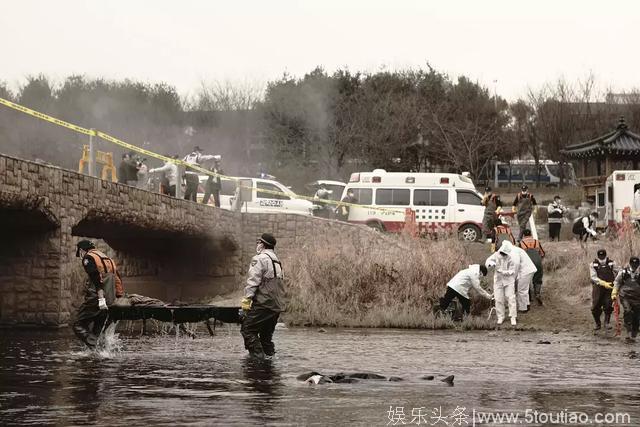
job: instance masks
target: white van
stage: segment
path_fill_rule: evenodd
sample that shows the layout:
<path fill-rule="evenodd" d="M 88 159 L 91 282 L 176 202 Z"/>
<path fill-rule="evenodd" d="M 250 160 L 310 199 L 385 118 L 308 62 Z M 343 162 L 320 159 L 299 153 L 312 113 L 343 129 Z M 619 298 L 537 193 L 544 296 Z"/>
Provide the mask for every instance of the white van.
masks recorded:
<path fill-rule="evenodd" d="M 424 234 L 447 233 L 458 233 L 463 240 L 470 241 L 479 240 L 482 236 L 481 230 L 484 211 L 481 194 L 477 192 L 471 179 L 462 175 L 442 173 L 423 173 L 390 172 L 380 169 L 371 172 L 353 173 L 343 193 L 343 198 L 349 190 L 353 190 L 357 203 L 373 207 L 350 207 L 348 221 L 354 223 L 365 224 L 383 231 L 398 232 L 404 228 L 406 209 L 411 209 L 415 214 L 419 232 Z M 383 209 L 371 209 L 377 207 Z"/>
<path fill-rule="evenodd" d="M 289 213 L 305 215 L 313 215 L 313 202 L 298 198 L 296 194 L 287 187 L 276 181 L 267 179 L 238 177 L 241 187 L 241 196 L 242 204 L 240 208 L 241 212 L 258 213 Z M 236 187 L 238 181 L 221 179 L 220 205 L 221 209 L 232 210 L 235 199 Z M 198 200 L 201 201 L 204 195 L 205 184 L 208 178 L 207 174 L 200 176 L 200 186 L 198 194 Z M 211 197 L 208 204 L 213 205 L 213 201 Z M 280 194 L 273 194 L 270 192 L 275 192 Z"/>
<path fill-rule="evenodd" d="M 597 223 L 597 228 L 604 228 L 609 227 L 616 228 L 623 222 L 622 213 L 625 208 L 630 208 L 632 220 L 638 219 L 640 214 L 634 206 L 634 193 L 640 186 L 640 170 L 621 170 L 619 171 L 614 171 L 607 179 L 603 188 L 599 189 L 596 196 L 596 209 L 599 215 Z"/>

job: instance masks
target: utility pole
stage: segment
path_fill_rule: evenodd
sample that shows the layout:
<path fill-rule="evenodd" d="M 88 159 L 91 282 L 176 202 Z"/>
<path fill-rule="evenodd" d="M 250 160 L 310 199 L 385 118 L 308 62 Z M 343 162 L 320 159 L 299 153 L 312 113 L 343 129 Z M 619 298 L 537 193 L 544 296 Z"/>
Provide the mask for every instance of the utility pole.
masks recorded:
<path fill-rule="evenodd" d="M 96 147 L 97 143 L 96 138 L 96 131 L 92 128 L 89 135 L 89 160 L 88 171 L 90 176 L 96 176 Z"/>

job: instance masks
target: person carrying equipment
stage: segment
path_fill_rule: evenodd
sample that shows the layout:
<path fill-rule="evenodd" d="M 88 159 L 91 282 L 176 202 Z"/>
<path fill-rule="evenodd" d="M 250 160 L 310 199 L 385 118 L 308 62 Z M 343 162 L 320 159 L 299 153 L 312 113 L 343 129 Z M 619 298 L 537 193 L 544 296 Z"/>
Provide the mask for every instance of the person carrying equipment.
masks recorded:
<path fill-rule="evenodd" d="M 502 218 L 499 218 L 500 223 L 494 227 L 492 234 L 492 252 L 495 252 L 496 248 L 499 248 L 503 241 L 510 241 L 514 246 L 516 242 L 510 227 L 506 221 Z"/>
<path fill-rule="evenodd" d="M 591 310 L 595 323 L 594 332 L 602 328 L 600 315 L 604 312 L 604 323 L 607 330 L 611 329 L 610 321 L 613 310 L 612 297 L 613 283 L 616 277 L 616 266 L 613 260 L 608 259 L 606 249 L 598 249 L 596 258 L 590 265 L 590 275 L 592 286 L 592 305 Z"/>
<path fill-rule="evenodd" d="M 490 239 L 495 245 L 495 238 L 493 233 L 496 226 L 501 224 L 498 214 L 499 211 L 502 206 L 499 196 L 494 193 L 490 187 L 486 187 L 484 195 L 483 194 L 482 204 L 485 208 L 483 218 L 483 233 L 485 234 L 485 238 Z"/>
<path fill-rule="evenodd" d="M 533 212 L 537 207 L 537 203 L 535 197 L 529 193 L 527 185 L 522 185 L 520 193 L 515 197 L 512 208 L 512 211 L 516 213 L 519 229 L 519 234 L 518 241 L 520 241 L 523 237 L 524 230 L 529 228 L 529 220 Z"/>
<path fill-rule="evenodd" d="M 622 306 L 624 310 L 624 322 L 627 333 L 626 342 L 635 342 L 640 324 L 640 259 L 637 257 L 631 257 L 628 266 L 619 272 L 614 281 L 614 287 L 610 297 L 615 301 L 619 297 Z"/>
<path fill-rule="evenodd" d="M 76 257 L 82 258 L 82 264 L 88 276 L 85 299 L 78 309 L 72 328 L 77 337 L 90 347 L 94 347 L 100 334 L 104 327 L 107 320 L 108 306 L 113 304 L 116 298 L 124 296 L 124 290 L 121 278 L 114 261 L 103 253 L 97 250 L 94 243 L 88 240 L 82 240 L 77 243 Z"/>
<path fill-rule="evenodd" d="M 456 298 L 462 306 L 464 313 L 468 315 L 470 312 L 471 302 L 469 294 L 469 290 L 473 288 L 484 297 L 491 300 L 493 296 L 483 289 L 480 285 L 481 278 L 486 276 L 488 271 L 485 265 L 472 264 L 467 268 L 460 271 L 447 283 L 447 289 L 444 297 L 440 299 L 440 309 L 443 313 L 448 308 L 452 300 Z"/>

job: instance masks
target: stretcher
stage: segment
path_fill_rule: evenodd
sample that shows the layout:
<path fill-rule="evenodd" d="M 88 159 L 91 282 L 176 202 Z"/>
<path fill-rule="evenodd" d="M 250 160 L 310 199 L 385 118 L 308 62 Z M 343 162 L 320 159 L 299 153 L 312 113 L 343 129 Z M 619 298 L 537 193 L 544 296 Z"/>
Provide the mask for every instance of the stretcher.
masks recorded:
<path fill-rule="evenodd" d="M 223 307 L 208 305 L 181 305 L 177 306 L 169 305 L 133 305 L 125 306 L 113 305 L 109 307 L 109 317 L 111 321 L 126 320 L 140 320 L 153 319 L 164 322 L 170 322 L 176 324 L 185 323 L 208 322 L 211 318 L 224 323 L 241 323 L 239 313 L 240 307 Z"/>

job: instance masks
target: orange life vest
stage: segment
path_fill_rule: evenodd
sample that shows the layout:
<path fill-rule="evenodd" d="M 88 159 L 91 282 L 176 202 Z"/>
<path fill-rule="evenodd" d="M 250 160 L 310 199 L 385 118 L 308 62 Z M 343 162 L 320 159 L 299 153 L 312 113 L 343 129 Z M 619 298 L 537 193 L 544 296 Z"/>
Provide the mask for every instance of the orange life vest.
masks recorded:
<path fill-rule="evenodd" d="M 116 297 L 120 297 L 124 296 L 124 290 L 121 278 L 114 261 L 103 253 L 95 249 L 91 249 L 86 253 L 93 259 L 102 279 L 104 274 L 109 273 L 113 273 L 115 277 L 115 293 Z"/>
<path fill-rule="evenodd" d="M 498 235 L 508 235 L 509 239 L 513 245 L 514 243 L 515 245 L 515 239 L 509 227 L 505 225 L 497 225 L 494 229 L 495 234 L 497 239 Z"/>
<path fill-rule="evenodd" d="M 532 249 L 537 250 L 541 257 L 545 257 L 545 253 L 539 241 L 530 236 L 522 239 L 520 243 L 520 247 L 525 250 L 530 249 Z"/>

